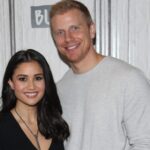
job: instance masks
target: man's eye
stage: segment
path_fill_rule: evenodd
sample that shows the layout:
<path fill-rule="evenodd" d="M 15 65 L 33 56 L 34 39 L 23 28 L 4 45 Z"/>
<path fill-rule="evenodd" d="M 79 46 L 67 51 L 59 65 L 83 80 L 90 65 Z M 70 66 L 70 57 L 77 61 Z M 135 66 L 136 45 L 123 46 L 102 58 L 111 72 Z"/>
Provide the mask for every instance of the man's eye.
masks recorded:
<path fill-rule="evenodd" d="M 64 35 L 64 31 L 60 31 L 56 32 L 57 37 L 58 36 L 60 36 Z"/>
<path fill-rule="evenodd" d="M 76 31 L 80 28 L 77 26 L 72 26 L 71 29 L 71 31 Z"/>

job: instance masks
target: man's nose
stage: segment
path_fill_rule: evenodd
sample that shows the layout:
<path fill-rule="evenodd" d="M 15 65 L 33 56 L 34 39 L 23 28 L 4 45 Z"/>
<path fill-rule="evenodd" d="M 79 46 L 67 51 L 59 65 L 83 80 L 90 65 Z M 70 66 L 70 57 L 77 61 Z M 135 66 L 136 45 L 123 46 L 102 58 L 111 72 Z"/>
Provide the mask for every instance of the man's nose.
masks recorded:
<path fill-rule="evenodd" d="M 72 40 L 73 37 L 71 32 L 66 32 L 65 37 L 65 39 L 68 43 L 71 39 Z"/>

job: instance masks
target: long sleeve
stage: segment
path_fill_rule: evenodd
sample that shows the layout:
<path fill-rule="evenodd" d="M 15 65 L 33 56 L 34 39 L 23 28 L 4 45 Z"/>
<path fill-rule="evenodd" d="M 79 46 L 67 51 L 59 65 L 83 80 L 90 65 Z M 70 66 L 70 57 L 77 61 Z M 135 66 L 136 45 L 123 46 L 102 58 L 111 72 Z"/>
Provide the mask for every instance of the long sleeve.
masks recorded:
<path fill-rule="evenodd" d="M 127 134 L 129 140 L 130 148 L 128 149 L 133 150 L 150 150 L 150 84 L 148 80 L 146 79 L 142 73 L 132 71 L 131 74 L 132 74 L 129 78 L 128 83 L 127 81 L 127 86 L 125 100 L 124 117 L 124 121 Z"/>

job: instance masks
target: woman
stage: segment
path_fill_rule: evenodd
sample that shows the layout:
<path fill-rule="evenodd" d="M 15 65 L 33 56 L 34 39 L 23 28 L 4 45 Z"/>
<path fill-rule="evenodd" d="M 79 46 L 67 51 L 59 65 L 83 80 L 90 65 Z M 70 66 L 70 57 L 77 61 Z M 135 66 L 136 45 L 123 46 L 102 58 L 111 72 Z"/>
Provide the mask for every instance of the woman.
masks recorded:
<path fill-rule="evenodd" d="M 69 135 L 69 131 L 67 123 L 63 120 L 62 116 L 62 110 L 56 88 L 51 71 L 47 62 L 45 58 L 38 52 L 29 48 L 28 50 L 22 50 L 14 54 L 10 60 L 8 64 L 4 75 L 2 91 L 2 109 L 0 115 L 0 150 L 11 150 L 9 149 L 18 150 L 64 150 L 63 142 Z"/>

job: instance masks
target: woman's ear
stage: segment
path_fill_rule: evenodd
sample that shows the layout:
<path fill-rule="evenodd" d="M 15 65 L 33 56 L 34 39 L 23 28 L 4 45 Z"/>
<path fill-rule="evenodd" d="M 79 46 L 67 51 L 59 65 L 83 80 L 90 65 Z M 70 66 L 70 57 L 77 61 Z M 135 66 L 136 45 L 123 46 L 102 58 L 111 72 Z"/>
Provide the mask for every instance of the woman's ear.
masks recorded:
<path fill-rule="evenodd" d="M 12 90 L 14 90 L 14 85 L 11 79 L 9 79 L 8 83 Z"/>

